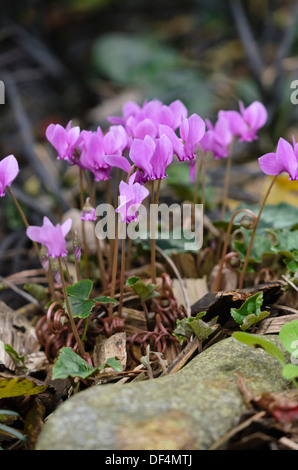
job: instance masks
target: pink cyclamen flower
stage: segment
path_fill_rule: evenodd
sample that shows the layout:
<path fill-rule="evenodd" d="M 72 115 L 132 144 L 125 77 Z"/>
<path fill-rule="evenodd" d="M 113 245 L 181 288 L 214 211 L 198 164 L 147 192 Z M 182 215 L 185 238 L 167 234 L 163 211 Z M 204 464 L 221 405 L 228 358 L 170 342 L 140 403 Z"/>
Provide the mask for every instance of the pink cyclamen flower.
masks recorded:
<path fill-rule="evenodd" d="M 277 148 L 275 153 L 269 153 L 262 156 L 258 159 L 260 167 L 265 174 L 270 175 L 278 175 L 284 172 L 289 173 L 289 180 L 298 180 L 298 147 L 293 138 L 293 146 L 283 138 L 280 138 L 278 142 Z"/>
<path fill-rule="evenodd" d="M 26 231 L 27 235 L 31 240 L 44 245 L 47 249 L 49 257 L 54 258 L 63 257 L 67 255 L 66 244 L 65 238 L 71 228 L 72 224 L 72 219 L 67 219 L 62 225 L 58 224 L 55 227 L 52 223 L 47 217 L 43 217 L 43 224 L 41 227 L 37 226 L 29 226 Z"/>
<path fill-rule="evenodd" d="M 258 130 L 264 126 L 266 122 L 268 117 L 267 112 L 265 107 L 260 101 L 255 101 L 245 108 L 242 102 L 239 102 L 240 113 L 236 111 L 220 111 L 219 115 L 224 115 L 228 119 L 231 131 L 235 136 L 239 136 L 240 141 L 247 142 L 252 141 L 257 139 L 257 134 Z"/>
<path fill-rule="evenodd" d="M 80 140 L 80 126 L 71 127 L 71 120 L 65 128 L 59 124 L 51 124 L 47 127 L 46 132 L 46 138 L 52 145 L 56 150 L 58 154 L 58 159 L 62 159 L 66 161 L 71 164 L 75 164 L 76 162 L 75 150 L 79 144 Z"/>
<path fill-rule="evenodd" d="M 196 158 L 195 152 L 199 149 L 199 144 L 205 133 L 205 124 L 202 118 L 195 113 L 188 118 L 183 119 L 180 125 L 180 139 L 172 128 L 168 126 L 163 124 L 159 126 L 159 130 L 160 134 L 164 134 L 171 140 L 173 147 L 173 152 L 177 155 L 178 161 L 189 161 Z"/>
<path fill-rule="evenodd" d="M 82 209 L 81 216 L 81 220 L 86 221 L 95 221 L 97 217 L 96 216 L 96 212 L 95 208 L 93 208 L 90 202 L 90 198 L 87 198 L 87 199 Z"/>
<path fill-rule="evenodd" d="M 120 221 L 124 223 L 137 222 L 138 220 L 138 210 L 144 199 L 148 196 L 149 192 L 147 188 L 141 184 L 135 183 L 129 184 L 121 180 L 119 187 L 119 194 L 120 204 L 116 210 L 116 212 L 120 214 Z"/>
<path fill-rule="evenodd" d="M 19 168 L 18 163 L 16 159 L 13 155 L 9 155 L 0 161 L 0 197 L 4 197 L 5 195 L 5 190 L 7 186 L 11 186 L 11 184 L 14 180 L 19 172 Z"/>
<path fill-rule="evenodd" d="M 219 113 L 217 121 L 214 126 L 210 121 L 211 120 L 206 119 L 207 130 L 200 142 L 203 151 L 206 152 L 208 151 L 213 153 L 215 159 L 224 158 L 228 157 L 229 151 L 229 146 L 233 139 L 233 135 L 230 129 L 229 122 L 224 114 Z"/>
<path fill-rule="evenodd" d="M 164 105 L 160 100 L 154 99 L 156 100 L 147 101 L 141 106 L 134 102 L 127 102 L 123 107 L 123 117 L 118 117 L 112 116 L 107 119 L 114 124 L 122 124 L 126 129 L 129 135 L 133 138 L 143 139 L 148 135 L 153 138 L 160 136 L 159 129 L 159 125 L 166 125 L 175 130 L 179 127 L 183 119 L 187 118 L 188 111 L 184 104 L 179 100 L 174 101 L 169 105 Z"/>
<path fill-rule="evenodd" d="M 122 153 L 128 145 L 128 140 L 126 132 L 122 125 L 117 126 L 112 126 L 106 134 L 104 135 L 100 127 L 99 126 L 96 132 L 88 131 L 81 131 L 81 142 L 80 146 L 81 154 L 79 164 L 81 167 L 89 170 L 93 173 L 95 181 L 105 181 L 110 179 L 111 166 L 104 160 L 107 155 L 117 155 L 121 156 Z"/>
<path fill-rule="evenodd" d="M 163 179 L 167 177 L 166 169 L 173 159 L 173 146 L 169 138 L 165 135 L 163 135 L 157 139 L 153 139 L 148 135 L 143 139 L 134 139 L 129 154 L 131 160 L 139 169 L 143 171 L 144 181 Z"/>

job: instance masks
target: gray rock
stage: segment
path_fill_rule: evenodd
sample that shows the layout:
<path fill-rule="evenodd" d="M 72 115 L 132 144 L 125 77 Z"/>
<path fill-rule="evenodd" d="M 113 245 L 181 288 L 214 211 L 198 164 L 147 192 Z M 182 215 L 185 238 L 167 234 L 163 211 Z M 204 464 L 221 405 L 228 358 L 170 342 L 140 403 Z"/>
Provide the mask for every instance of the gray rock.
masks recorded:
<path fill-rule="evenodd" d="M 280 363 L 261 349 L 254 349 L 239 342 L 233 338 L 228 338 L 212 346 L 197 356 L 186 366 L 175 374 L 161 377 L 156 379 L 125 384 L 110 384 L 94 386 L 75 395 L 57 408 L 47 421 L 37 443 L 36 450 L 140 450 L 175 450 L 186 449 L 205 450 L 237 424 L 238 419 L 245 406 L 242 395 L 237 386 L 238 372 L 240 372 L 248 389 L 257 395 L 267 391 L 276 392 L 287 388 L 288 384 L 282 376 Z M 265 337 L 280 346 L 278 336 Z"/>

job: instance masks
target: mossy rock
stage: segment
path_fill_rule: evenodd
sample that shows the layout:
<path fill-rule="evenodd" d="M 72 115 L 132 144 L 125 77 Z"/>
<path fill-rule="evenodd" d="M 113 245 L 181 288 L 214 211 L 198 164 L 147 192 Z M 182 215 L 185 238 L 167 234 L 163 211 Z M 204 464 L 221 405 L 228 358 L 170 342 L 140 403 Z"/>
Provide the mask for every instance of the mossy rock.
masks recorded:
<path fill-rule="evenodd" d="M 184 449 L 205 450 L 237 424 L 239 418 L 246 406 L 242 395 L 238 388 L 237 381 L 240 373 L 248 389 L 257 395 L 267 392 L 275 392 L 285 390 L 290 385 L 283 377 L 280 363 L 261 349 L 255 349 L 239 342 L 233 338 L 228 338 L 213 345 L 197 356 L 178 373 L 155 379 L 125 384 L 110 384 L 94 386 L 73 396 L 61 405 L 57 409 L 49 418 L 40 436 L 36 449 L 41 450 L 178 450 Z M 278 336 L 265 336 L 279 346 Z"/>

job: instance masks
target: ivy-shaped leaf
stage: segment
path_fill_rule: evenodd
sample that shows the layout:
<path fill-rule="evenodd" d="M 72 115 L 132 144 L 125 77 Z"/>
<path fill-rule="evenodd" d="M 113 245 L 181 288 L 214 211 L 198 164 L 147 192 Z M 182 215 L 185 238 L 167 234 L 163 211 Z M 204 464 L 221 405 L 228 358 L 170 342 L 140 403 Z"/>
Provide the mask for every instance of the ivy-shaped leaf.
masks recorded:
<path fill-rule="evenodd" d="M 99 367 L 93 367 L 73 350 L 72 348 L 68 347 L 63 347 L 60 351 L 59 355 L 52 369 L 52 380 L 60 379 L 64 379 L 68 377 L 78 377 L 82 379 L 86 379 L 92 375 L 106 367 L 111 367 L 118 372 L 122 370 L 121 363 L 115 358 L 110 358 L 103 364 Z"/>
<path fill-rule="evenodd" d="M 298 377 L 298 366 L 294 364 L 288 364 L 284 366 L 283 371 L 283 375 L 286 379 L 293 380 Z M 294 382 L 295 384 L 295 381 Z"/>
<path fill-rule="evenodd" d="M 288 352 L 296 357 L 297 357 L 298 349 L 298 320 L 293 320 L 289 322 L 284 324 L 281 329 L 279 333 L 279 337 L 283 345 Z"/>
<path fill-rule="evenodd" d="M 116 300 L 105 296 L 101 297 L 97 297 L 93 299 L 89 299 L 93 286 L 92 280 L 84 279 L 67 288 L 68 299 L 73 317 L 86 318 L 90 315 L 94 306 L 96 302 L 106 303 L 113 302 L 117 302 Z M 64 309 L 67 311 L 66 301 L 64 303 Z"/>
<path fill-rule="evenodd" d="M 239 309 L 231 308 L 231 314 L 235 321 L 239 324 L 241 329 L 244 330 L 248 329 L 249 327 L 267 317 L 271 313 L 266 311 L 261 311 L 261 307 L 263 302 L 263 292 L 261 292 L 249 297 L 242 305 Z"/>
<path fill-rule="evenodd" d="M 268 233 L 266 230 L 262 230 L 256 233 L 258 234 L 254 237 L 254 241 L 250 255 L 249 263 L 261 263 L 265 254 L 271 254 L 272 239 L 268 237 Z M 234 240 L 232 243 L 233 248 L 238 252 L 242 261 L 244 261 L 246 256 L 251 234 L 251 230 L 246 230 L 241 227 L 241 231 L 243 235 L 243 240 Z"/>
<path fill-rule="evenodd" d="M 202 317 L 207 313 L 204 311 L 197 314 L 196 317 L 189 317 L 181 319 L 182 320 L 177 320 L 177 326 L 174 331 L 173 334 L 179 341 L 181 345 L 182 345 L 185 338 L 190 338 L 194 333 L 200 341 L 203 341 L 209 337 L 210 335 L 217 327 L 214 323 L 216 322 L 216 318 L 212 320 L 212 322 L 207 323 L 202 320 Z"/>
<path fill-rule="evenodd" d="M 139 277 L 133 276 L 127 280 L 126 285 L 134 289 L 136 293 L 137 293 L 141 300 L 146 301 L 152 298 L 158 297 L 160 294 L 156 291 L 157 287 L 157 285 L 151 283 L 147 284 L 140 279 Z"/>

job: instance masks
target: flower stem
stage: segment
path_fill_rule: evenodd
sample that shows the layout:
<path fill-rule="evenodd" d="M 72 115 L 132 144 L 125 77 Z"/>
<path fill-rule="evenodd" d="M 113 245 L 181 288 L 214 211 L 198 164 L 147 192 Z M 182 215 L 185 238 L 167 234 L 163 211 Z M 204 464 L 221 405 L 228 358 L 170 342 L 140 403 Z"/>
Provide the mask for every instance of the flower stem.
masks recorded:
<path fill-rule="evenodd" d="M 120 295 L 118 312 L 119 318 L 121 315 L 123 304 L 124 286 L 125 276 L 125 255 L 126 239 L 125 236 L 122 240 L 121 253 L 121 264 L 120 283 Z"/>
<path fill-rule="evenodd" d="M 84 347 L 79 335 L 71 310 L 67 293 L 65 281 L 62 267 L 61 258 L 59 257 L 58 259 L 59 269 L 61 280 L 62 287 L 64 298 L 66 304 L 68 317 L 71 325 L 72 331 L 77 342 L 80 353 L 83 358 L 85 356 L 85 352 Z"/>
<path fill-rule="evenodd" d="M 17 208 L 24 223 L 26 228 L 28 228 L 29 224 L 27 219 L 20 205 L 13 192 L 9 186 L 6 187 L 6 188 L 16 207 Z M 50 292 L 52 298 L 55 298 L 55 296 L 52 278 L 50 273 L 44 269 L 47 279 Z M 40 262 L 42 266 L 40 250 L 36 242 L 32 241 L 35 251 L 40 261 Z"/>
<path fill-rule="evenodd" d="M 83 219 L 81 222 L 82 234 L 83 246 L 84 258 L 85 270 L 87 279 L 88 278 L 90 277 L 89 265 L 88 258 L 88 252 L 86 238 L 85 227 Z M 81 210 L 83 209 L 84 205 L 84 197 L 83 176 L 83 171 L 80 167 L 79 171 L 80 185 L 80 202 Z"/>
<path fill-rule="evenodd" d="M 105 272 L 105 266 L 102 252 L 99 239 L 97 237 L 95 232 L 95 239 L 97 254 L 100 271 L 101 281 L 103 289 L 106 290 L 107 288 L 107 280 Z"/>
<path fill-rule="evenodd" d="M 227 160 L 226 170 L 225 179 L 224 185 L 223 196 L 221 211 L 221 220 L 224 220 L 226 209 L 228 196 L 228 192 L 230 179 L 231 169 L 232 157 L 233 153 L 234 139 L 231 143 Z"/>
<path fill-rule="evenodd" d="M 151 208 L 150 213 L 153 217 L 150 217 L 151 227 L 150 226 L 151 236 L 151 275 L 153 284 L 157 283 L 156 282 L 156 244 L 155 235 L 156 227 L 155 200 L 154 183 L 154 179 L 151 184 Z"/>
<path fill-rule="evenodd" d="M 115 294 L 116 284 L 117 269 L 118 263 L 118 256 L 119 240 L 118 223 L 116 223 L 115 246 L 114 251 L 112 270 L 111 292 L 110 294 L 112 298 L 113 298 Z M 111 318 L 113 314 L 113 304 L 111 303 L 109 307 L 109 317 Z"/>
<path fill-rule="evenodd" d="M 278 175 L 276 175 L 271 182 L 267 191 L 264 198 L 259 211 L 256 222 L 253 229 L 248 247 L 243 266 L 240 276 L 238 289 L 242 289 L 243 288 L 244 280 L 249 260 L 252 247 L 256 232 L 262 213 L 267 200 L 273 186 L 276 180 Z"/>

